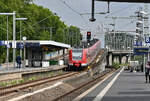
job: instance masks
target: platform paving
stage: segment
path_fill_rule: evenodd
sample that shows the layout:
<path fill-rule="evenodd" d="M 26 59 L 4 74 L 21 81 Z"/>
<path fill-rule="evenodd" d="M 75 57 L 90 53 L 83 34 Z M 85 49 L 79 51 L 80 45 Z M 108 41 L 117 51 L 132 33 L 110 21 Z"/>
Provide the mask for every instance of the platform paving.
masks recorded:
<path fill-rule="evenodd" d="M 126 71 L 124 70 L 118 77 L 110 88 L 104 95 L 103 97 L 97 100 L 95 99 L 101 92 L 101 91 L 105 92 L 104 89 L 105 87 L 106 89 L 108 85 L 119 72 L 119 71 L 114 74 L 108 79 L 101 84 L 92 91 L 90 92 L 79 101 L 150 101 L 150 83 L 145 83 L 145 77 L 143 72 L 134 72 Z"/>
<path fill-rule="evenodd" d="M 51 65 L 53 66 L 45 67 L 30 67 L 18 68 L 14 67 L 16 68 L 12 67 L 8 68 L 0 68 L 0 74 L 14 73 L 19 72 L 28 72 L 41 71 L 45 71 L 56 70 L 61 69 L 65 67 L 65 65 L 60 65 L 62 66 L 58 65 Z"/>

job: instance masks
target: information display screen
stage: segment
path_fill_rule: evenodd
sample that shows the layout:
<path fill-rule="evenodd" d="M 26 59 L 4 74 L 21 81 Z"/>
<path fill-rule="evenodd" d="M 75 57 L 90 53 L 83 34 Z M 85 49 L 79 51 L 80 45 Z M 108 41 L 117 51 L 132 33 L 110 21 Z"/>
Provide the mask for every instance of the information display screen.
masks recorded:
<path fill-rule="evenodd" d="M 149 49 L 147 48 L 134 48 L 134 54 L 137 55 L 147 54 Z"/>

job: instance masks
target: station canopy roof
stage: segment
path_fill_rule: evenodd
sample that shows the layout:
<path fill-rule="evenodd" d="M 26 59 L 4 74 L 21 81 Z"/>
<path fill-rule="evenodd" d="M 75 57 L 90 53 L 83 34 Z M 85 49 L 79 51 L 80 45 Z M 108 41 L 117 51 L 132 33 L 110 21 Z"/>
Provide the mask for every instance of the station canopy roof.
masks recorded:
<path fill-rule="evenodd" d="M 30 48 L 41 47 L 46 50 L 61 49 L 70 48 L 71 46 L 67 44 L 62 43 L 54 41 L 42 40 L 27 40 L 25 41 L 26 47 L 26 48 Z M 23 41 L 21 41 L 21 42 L 17 40 L 16 43 L 16 48 L 18 48 L 22 47 L 23 49 L 22 45 L 23 47 Z M 0 41 L 0 46 L 7 46 L 7 41 Z M 12 41 L 8 41 L 8 42 L 10 46 L 11 48 L 12 46 Z"/>
<path fill-rule="evenodd" d="M 124 2 L 137 3 L 150 3 L 150 0 L 94 0 L 97 1 L 104 1 L 108 2 L 106 1 L 113 2 Z"/>
<path fill-rule="evenodd" d="M 40 45 L 41 46 L 45 46 L 43 45 L 48 46 L 56 47 L 63 48 L 70 48 L 71 46 L 67 44 L 62 43 L 54 41 L 50 41 L 40 40 L 27 40 L 26 42 L 27 44 L 31 44 L 34 43 L 32 44 L 36 43 Z"/>

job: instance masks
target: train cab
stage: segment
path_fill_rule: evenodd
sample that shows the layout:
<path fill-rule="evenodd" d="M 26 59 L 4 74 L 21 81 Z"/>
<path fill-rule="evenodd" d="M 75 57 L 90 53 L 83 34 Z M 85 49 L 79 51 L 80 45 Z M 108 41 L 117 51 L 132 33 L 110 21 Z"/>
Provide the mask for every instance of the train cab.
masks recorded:
<path fill-rule="evenodd" d="M 70 49 L 69 54 L 69 66 L 73 66 L 77 67 L 86 66 L 86 50 L 81 48 L 79 49 Z"/>
<path fill-rule="evenodd" d="M 70 68 L 71 70 L 72 67 L 76 69 L 80 69 L 78 68 L 83 69 L 85 67 L 86 67 L 91 64 L 96 57 L 100 49 L 101 43 L 98 39 L 94 39 L 94 40 L 90 42 L 90 44 L 85 43 L 83 44 L 83 48 L 73 48 L 69 50 L 69 55 L 68 68 Z M 87 47 L 84 47 L 85 46 Z"/>

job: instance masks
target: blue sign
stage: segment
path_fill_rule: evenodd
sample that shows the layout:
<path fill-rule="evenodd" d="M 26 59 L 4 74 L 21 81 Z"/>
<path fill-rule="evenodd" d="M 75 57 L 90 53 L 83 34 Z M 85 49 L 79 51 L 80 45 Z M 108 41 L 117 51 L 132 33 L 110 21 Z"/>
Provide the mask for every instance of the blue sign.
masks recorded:
<path fill-rule="evenodd" d="M 136 46 L 142 46 L 142 42 L 140 41 L 135 41 L 137 42 L 133 45 Z"/>
<path fill-rule="evenodd" d="M 150 37 L 145 37 L 145 43 L 150 43 Z"/>
<path fill-rule="evenodd" d="M 17 43 L 17 48 L 19 49 L 23 49 L 24 47 L 23 43 Z"/>
<path fill-rule="evenodd" d="M 0 46 L 4 46 L 5 44 L 5 42 L 4 41 L 0 41 Z"/>
<path fill-rule="evenodd" d="M 0 46 L 2 46 L 2 41 L 0 41 Z"/>
<path fill-rule="evenodd" d="M 32 48 L 36 47 L 40 47 L 40 44 L 38 43 L 26 43 L 26 46 L 27 48 L 31 48 L 32 46 Z"/>
<path fill-rule="evenodd" d="M 137 55 L 143 55 L 148 53 L 149 48 L 134 48 L 134 54 Z"/>

